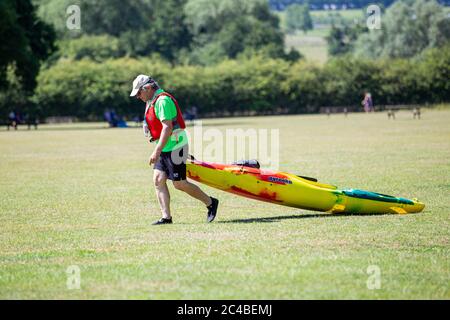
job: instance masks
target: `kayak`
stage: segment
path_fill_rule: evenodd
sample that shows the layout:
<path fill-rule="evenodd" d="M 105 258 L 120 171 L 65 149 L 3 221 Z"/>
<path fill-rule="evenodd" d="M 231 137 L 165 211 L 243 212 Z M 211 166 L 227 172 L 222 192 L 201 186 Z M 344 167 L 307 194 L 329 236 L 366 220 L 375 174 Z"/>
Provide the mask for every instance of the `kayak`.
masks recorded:
<path fill-rule="evenodd" d="M 244 197 L 286 206 L 309 210 L 333 213 L 394 213 L 401 214 L 421 212 L 426 205 L 416 199 L 409 199 L 356 189 L 348 189 L 340 190 L 335 186 L 317 181 L 317 179 L 283 172 L 261 169 L 257 160 L 243 162 L 232 164 L 220 164 L 201 161 L 192 158 L 187 161 L 187 177 L 203 184 Z"/>

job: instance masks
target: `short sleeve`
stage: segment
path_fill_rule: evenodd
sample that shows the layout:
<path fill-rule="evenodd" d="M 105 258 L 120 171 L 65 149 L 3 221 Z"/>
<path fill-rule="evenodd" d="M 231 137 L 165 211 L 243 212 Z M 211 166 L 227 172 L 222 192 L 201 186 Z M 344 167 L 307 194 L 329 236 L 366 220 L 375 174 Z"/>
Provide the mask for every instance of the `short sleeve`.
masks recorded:
<path fill-rule="evenodd" d="M 169 120 L 176 118 L 177 114 L 177 110 L 175 105 L 173 101 L 168 97 L 165 97 L 158 99 L 156 103 L 155 104 L 155 112 L 156 116 L 160 121 Z"/>

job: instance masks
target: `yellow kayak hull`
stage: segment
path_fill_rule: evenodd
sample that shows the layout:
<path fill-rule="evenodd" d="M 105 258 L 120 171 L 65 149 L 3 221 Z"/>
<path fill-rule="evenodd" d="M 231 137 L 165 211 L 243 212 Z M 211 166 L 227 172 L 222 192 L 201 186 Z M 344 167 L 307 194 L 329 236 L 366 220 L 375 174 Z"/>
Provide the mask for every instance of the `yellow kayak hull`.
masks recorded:
<path fill-rule="evenodd" d="M 362 190 L 340 190 L 335 186 L 314 181 L 310 179 L 287 173 L 237 165 L 228 165 L 192 160 L 187 161 L 187 177 L 191 179 L 215 188 L 238 195 L 253 199 L 296 208 L 333 213 L 396 213 L 400 214 L 421 212 L 424 208 L 424 204 L 416 200 L 405 199 Z"/>

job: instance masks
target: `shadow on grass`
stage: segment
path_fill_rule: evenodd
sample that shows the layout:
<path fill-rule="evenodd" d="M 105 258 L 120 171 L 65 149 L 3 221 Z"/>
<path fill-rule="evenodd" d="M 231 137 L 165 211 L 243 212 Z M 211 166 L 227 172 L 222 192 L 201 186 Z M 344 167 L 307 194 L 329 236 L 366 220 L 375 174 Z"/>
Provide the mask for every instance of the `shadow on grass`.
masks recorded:
<path fill-rule="evenodd" d="M 224 121 L 220 122 L 210 122 L 212 123 L 206 122 L 202 122 L 202 127 L 209 127 L 226 126 L 241 125 L 246 126 L 251 125 L 255 125 L 251 122 L 243 121 L 229 121 L 227 122 Z M 195 124 L 196 123 L 187 121 L 185 125 L 189 128 L 191 128 L 195 127 Z M 213 119 L 217 119 L 215 118 L 210 118 Z M 204 119 L 199 119 L 202 120 Z"/>
<path fill-rule="evenodd" d="M 19 125 L 19 129 L 17 130 L 12 129 L 8 130 L 6 126 L 0 126 L 0 132 L 18 131 L 64 131 L 75 131 L 96 130 L 119 129 L 125 129 L 142 128 L 142 124 L 131 124 L 126 127 L 122 128 L 112 128 L 107 125 L 89 126 L 80 126 L 72 125 L 74 126 L 66 125 L 60 127 L 43 124 L 39 126 L 37 130 L 33 127 L 29 130 L 26 127 L 26 125 Z M 240 125 L 245 126 L 251 124 L 251 122 L 237 121 L 232 121 L 228 122 L 202 123 L 202 127 L 232 126 L 236 125 Z M 190 122 L 185 123 L 189 129 L 194 128 L 194 123 Z"/>
<path fill-rule="evenodd" d="M 126 129 L 141 128 L 141 126 L 131 125 L 130 126 L 122 128 L 111 128 L 107 126 L 71 126 L 57 127 L 48 126 L 40 127 L 36 130 L 33 128 L 29 130 L 25 128 L 20 128 L 17 130 L 12 130 L 14 129 L 8 130 L 13 132 L 15 132 L 13 131 L 20 132 L 26 132 L 53 131 L 76 131 L 97 130 L 105 130 L 122 129 Z M 0 129 L 0 132 L 9 132 L 6 128 L 3 130 Z"/>
<path fill-rule="evenodd" d="M 360 217 L 370 216 L 374 216 L 393 215 L 390 213 L 362 213 L 358 214 L 344 213 L 340 213 L 330 214 L 325 213 L 321 214 L 313 214 L 293 215 L 285 216 L 263 217 L 259 218 L 237 219 L 222 221 L 217 222 L 220 223 L 259 223 L 278 222 L 284 220 L 297 219 L 320 218 L 336 218 L 349 216 Z"/>
<path fill-rule="evenodd" d="M 94 126 L 96 127 L 63 127 L 59 128 L 55 127 L 48 127 L 40 128 L 36 131 L 76 131 L 95 130 L 102 130 L 109 129 L 109 128 L 105 126 L 104 127 L 98 126 Z"/>

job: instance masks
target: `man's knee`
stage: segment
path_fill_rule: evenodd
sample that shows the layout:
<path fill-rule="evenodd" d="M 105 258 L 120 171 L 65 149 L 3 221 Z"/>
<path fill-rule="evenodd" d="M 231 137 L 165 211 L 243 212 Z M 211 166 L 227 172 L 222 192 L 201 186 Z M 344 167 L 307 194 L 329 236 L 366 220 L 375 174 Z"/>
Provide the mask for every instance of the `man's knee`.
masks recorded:
<path fill-rule="evenodd" d="M 166 176 L 165 178 L 164 174 L 155 174 L 153 178 L 153 182 L 155 187 L 158 188 L 164 185 L 165 185 L 166 181 Z"/>
<path fill-rule="evenodd" d="M 188 184 L 186 180 L 181 180 L 179 181 L 173 181 L 173 183 L 174 187 L 178 190 L 183 191 L 187 190 Z"/>

